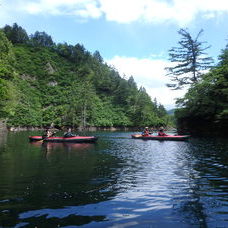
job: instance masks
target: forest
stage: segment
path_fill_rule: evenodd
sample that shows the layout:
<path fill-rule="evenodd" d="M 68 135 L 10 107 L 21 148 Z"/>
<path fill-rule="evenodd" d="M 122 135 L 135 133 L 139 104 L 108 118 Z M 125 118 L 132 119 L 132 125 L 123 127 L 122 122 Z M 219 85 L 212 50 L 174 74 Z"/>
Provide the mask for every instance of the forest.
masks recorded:
<path fill-rule="evenodd" d="M 45 32 L 36 32 L 30 35 L 20 26 L 15 23 L 11 26 L 7 25 L 0 30 L 0 119 L 6 122 L 8 127 L 43 127 L 52 125 L 59 126 L 70 126 L 83 129 L 91 127 L 139 127 L 148 126 L 152 127 L 173 126 L 174 122 L 173 116 L 168 114 L 163 105 L 157 102 L 156 98 L 151 99 L 143 87 L 138 88 L 132 76 L 127 79 L 121 77 L 117 70 L 111 66 L 107 65 L 98 51 L 91 53 L 81 44 L 55 43 L 50 35 Z M 174 113 L 176 125 L 179 133 L 198 135 L 213 134 L 224 135 L 228 124 L 228 45 L 225 46 L 218 58 L 218 63 L 212 65 L 212 58 L 206 56 L 205 51 L 211 46 L 203 47 L 205 43 L 198 40 L 203 31 L 201 30 L 195 40 L 187 30 L 181 29 L 178 33 L 182 36 L 178 46 L 169 50 L 170 62 L 176 62 L 176 66 L 167 68 L 168 76 L 171 76 L 172 83 L 166 85 L 172 89 L 181 89 L 187 85 L 188 90 L 184 97 L 178 99 L 176 103 L 177 107 Z"/>
<path fill-rule="evenodd" d="M 180 29 L 178 33 L 181 37 L 178 47 L 174 47 L 169 50 L 170 61 L 177 64 L 173 67 L 167 68 L 168 72 L 167 76 L 171 76 L 172 83 L 167 86 L 173 89 L 181 89 L 185 86 L 189 86 L 187 92 L 183 98 L 179 98 L 176 103 L 178 107 L 175 112 L 175 117 L 177 120 L 177 127 L 179 132 L 185 133 L 189 133 L 193 135 L 214 135 L 226 136 L 225 132 L 228 126 L 228 43 L 222 51 L 218 58 L 218 63 L 215 65 L 213 59 L 207 55 L 206 50 L 210 48 L 210 46 L 205 46 L 206 42 L 198 40 L 203 31 L 202 29 L 194 39 L 187 29 Z"/>
<path fill-rule="evenodd" d="M 6 121 L 7 126 L 22 127 L 44 127 L 53 124 L 56 126 L 68 126 L 85 128 L 92 127 L 131 127 L 150 126 L 157 127 L 170 125 L 172 122 L 163 105 L 157 102 L 155 98 L 152 100 L 143 87 L 138 88 L 132 75 L 129 79 L 122 78 L 116 69 L 106 64 L 98 51 L 91 53 L 81 44 L 55 43 L 50 35 L 45 32 L 35 32 L 34 34 L 28 35 L 25 29 L 15 23 L 11 26 L 7 25 L 0 30 L 0 113 L 0 120 Z"/>

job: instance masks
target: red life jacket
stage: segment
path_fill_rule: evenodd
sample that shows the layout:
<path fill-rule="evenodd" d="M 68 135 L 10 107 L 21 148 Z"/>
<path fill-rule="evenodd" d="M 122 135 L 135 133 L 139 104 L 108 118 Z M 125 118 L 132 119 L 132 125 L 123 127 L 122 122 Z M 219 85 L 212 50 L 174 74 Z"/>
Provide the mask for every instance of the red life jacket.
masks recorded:
<path fill-rule="evenodd" d="M 158 134 L 158 136 L 167 136 L 167 134 L 163 133 L 165 132 L 159 131 Z"/>
<path fill-rule="evenodd" d="M 141 135 L 145 136 L 149 136 L 149 130 L 144 130 L 143 134 Z"/>

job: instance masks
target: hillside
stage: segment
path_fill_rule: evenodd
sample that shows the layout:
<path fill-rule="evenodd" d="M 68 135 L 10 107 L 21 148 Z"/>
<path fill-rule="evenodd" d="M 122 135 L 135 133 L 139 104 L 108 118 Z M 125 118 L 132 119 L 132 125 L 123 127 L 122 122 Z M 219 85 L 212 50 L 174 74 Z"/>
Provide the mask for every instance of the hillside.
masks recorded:
<path fill-rule="evenodd" d="M 7 25 L 0 32 L 0 45 L 2 52 L 0 56 L 0 64 L 2 65 L 0 75 L 0 94 L 2 98 L 0 105 L 0 119 L 7 119 L 7 126 L 47 126 L 53 123 L 58 126 L 70 125 L 76 127 L 84 127 L 95 126 L 99 127 L 150 126 L 159 126 L 168 124 L 168 118 L 165 110 L 163 106 L 152 101 L 144 88 L 138 88 L 132 76 L 127 80 L 121 78 L 118 72 L 104 62 L 98 51 L 92 54 L 86 50 L 82 44 L 70 45 L 66 43 L 62 44 L 55 44 L 50 36 L 44 32 L 36 32 L 35 34 L 28 36 L 25 30 L 16 24 L 11 27 Z"/>

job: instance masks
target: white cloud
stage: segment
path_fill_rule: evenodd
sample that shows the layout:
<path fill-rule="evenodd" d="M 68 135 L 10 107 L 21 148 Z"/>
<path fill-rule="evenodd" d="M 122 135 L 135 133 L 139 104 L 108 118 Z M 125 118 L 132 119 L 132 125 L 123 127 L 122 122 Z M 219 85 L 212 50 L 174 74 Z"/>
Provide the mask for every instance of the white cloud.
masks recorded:
<path fill-rule="evenodd" d="M 143 86 L 151 97 L 152 99 L 157 98 L 158 102 L 162 103 L 166 107 L 174 107 L 175 103 L 175 98 L 182 97 L 187 90 L 182 90 L 176 91 L 170 90 L 165 84 L 169 82 L 169 78 L 166 75 L 165 67 L 167 67 L 170 63 L 165 60 L 159 59 L 156 60 L 148 58 L 140 59 L 131 57 L 125 57 L 115 56 L 114 58 L 106 61 L 109 65 L 114 66 L 122 76 L 128 77 L 133 76 L 138 86 Z"/>
<path fill-rule="evenodd" d="M 133 57 L 124 57 L 116 56 L 110 60 L 107 60 L 108 64 L 115 66 L 122 75 L 124 74 L 127 76 L 135 75 L 134 76 L 141 79 L 141 81 L 152 79 L 155 81 L 160 80 L 165 74 L 165 72 L 164 67 L 167 66 L 167 62 L 163 60 L 155 60 L 144 58 L 145 59 L 140 59 Z"/>
<path fill-rule="evenodd" d="M 84 9 L 77 10 L 75 11 L 76 15 L 79 15 L 84 18 L 92 17 L 93 18 L 99 18 L 101 16 L 101 12 L 94 3 L 88 3 L 85 7 Z"/>
<path fill-rule="evenodd" d="M 104 16 L 109 21 L 114 21 L 120 23 L 129 23 L 137 21 L 141 21 L 149 23 L 159 23 L 167 21 L 172 21 L 177 23 L 180 25 L 185 25 L 195 19 L 196 15 L 201 14 L 202 17 L 207 18 L 215 17 L 223 13 L 228 13 L 228 7 L 227 0 L 175 0 L 171 1 L 155 0 L 35 0 L 28 1 L 22 0 L 14 0 L 10 3 L 15 2 L 14 6 L 11 10 L 20 10 L 32 14 L 40 14 L 63 15 L 71 15 L 86 18 L 97 18 Z M 10 4 L 7 0 L 4 4 Z"/>
<path fill-rule="evenodd" d="M 98 6 L 99 2 L 95 0 L 40 0 L 36 1 L 32 0 L 33 1 L 18 0 L 14 0 L 15 2 L 17 1 L 17 9 L 18 11 L 22 11 L 30 14 L 57 15 L 67 15 L 76 16 L 84 18 L 96 18 L 101 17 L 102 13 Z"/>
<path fill-rule="evenodd" d="M 156 97 L 157 100 L 168 109 L 174 108 L 175 106 L 175 102 L 177 98 L 179 98 L 183 97 L 186 92 L 187 92 L 186 89 L 180 90 L 175 90 L 175 91 L 170 89 L 170 88 L 163 86 L 165 87 L 155 88 L 150 88 L 146 86 L 145 87 L 145 88 L 147 92 L 151 97 L 153 99 Z"/>
<path fill-rule="evenodd" d="M 145 7 L 144 2 L 143 0 L 142 1 L 136 0 L 100 0 L 101 8 L 101 9 L 105 16 L 108 21 L 115 21 L 121 23 L 128 23 L 139 20 L 143 14 L 145 10 L 144 7 Z"/>
<path fill-rule="evenodd" d="M 14 23 L 17 16 L 17 14 L 12 13 L 12 9 L 13 10 L 11 5 L 5 0 L 6 1 L 2 1 L 0 0 L 0 24 L 1 26 L 5 26 L 7 24 Z"/>

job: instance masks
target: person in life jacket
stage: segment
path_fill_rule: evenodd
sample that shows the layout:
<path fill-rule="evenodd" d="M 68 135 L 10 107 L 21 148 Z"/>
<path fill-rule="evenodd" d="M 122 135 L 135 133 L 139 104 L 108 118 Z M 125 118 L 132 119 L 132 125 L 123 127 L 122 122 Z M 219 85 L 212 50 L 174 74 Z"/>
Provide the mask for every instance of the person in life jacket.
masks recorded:
<path fill-rule="evenodd" d="M 164 132 L 164 128 L 162 127 L 160 127 L 158 132 L 158 136 L 167 136 L 166 132 L 165 134 Z"/>
<path fill-rule="evenodd" d="M 146 126 L 143 132 L 142 131 L 142 136 L 149 136 L 150 132 L 149 133 L 149 128 L 147 127 Z"/>
<path fill-rule="evenodd" d="M 72 133 L 72 129 L 69 127 L 67 130 L 67 132 L 65 132 L 63 137 L 73 137 L 76 135 Z"/>
<path fill-rule="evenodd" d="M 52 131 L 51 130 L 50 128 L 46 128 L 46 129 L 42 136 L 43 140 L 45 138 L 51 137 L 56 133 Z"/>

